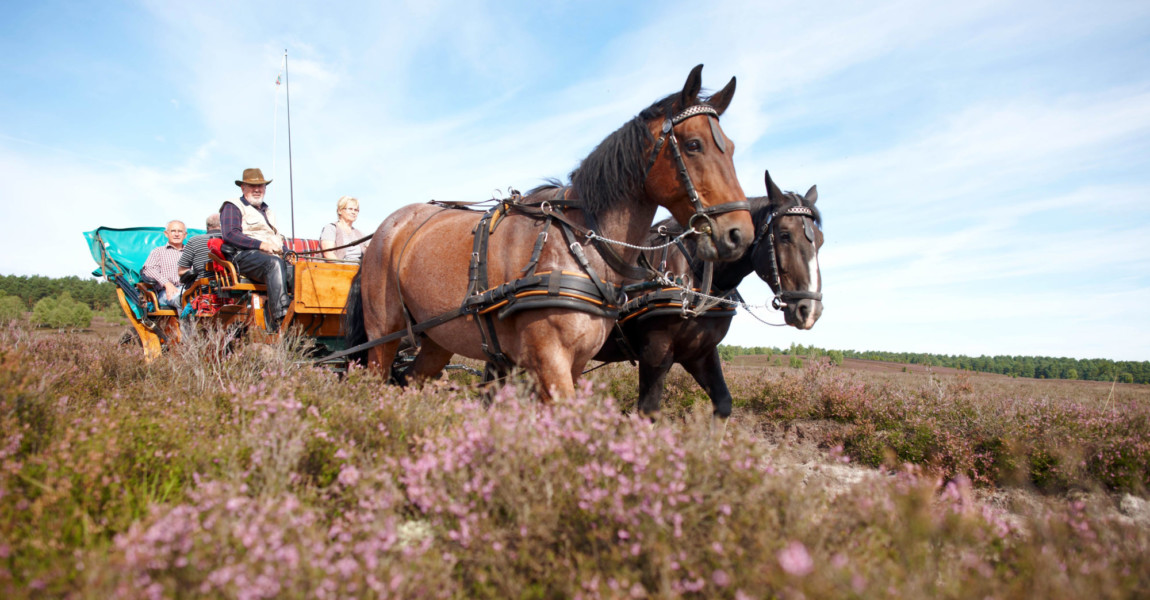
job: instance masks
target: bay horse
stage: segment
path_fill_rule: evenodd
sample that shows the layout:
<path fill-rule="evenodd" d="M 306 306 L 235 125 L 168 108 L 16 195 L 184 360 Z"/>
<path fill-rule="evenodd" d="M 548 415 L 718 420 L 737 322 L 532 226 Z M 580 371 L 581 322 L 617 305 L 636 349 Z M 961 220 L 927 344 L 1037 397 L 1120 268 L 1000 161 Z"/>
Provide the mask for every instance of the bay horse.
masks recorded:
<path fill-rule="evenodd" d="M 608 363 L 635 359 L 639 364 L 639 411 L 653 419 L 658 417 L 667 373 L 675 362 L 681 364 L 711 398 L 714 418 L 725 419 L 731 414 L 732 400 L 723 375 L 718 346 L 729 330 L 736 309 L 727 302 L 698 307 L 699 296 L 683 294 L 681 289 L 667 288 L 630 301 L 619 318 L 622 338 L 613 335 L 594 358 Z M 748 199 L 756 233 L 752 246 L 739 261 L 715 264 L 710 295 L 736 297 L 735 288 L 754 271 L 775 293 L 773 304 L 784 312 L 785 323 L 803 331 L 812 328 L 822 313 L 821 288 L 818 254 L 824 240 L 817 208 L 817 189 L 814 185 L 803 195 L 779 190 L 766 171 L 765 178 L 768 196 Z M 645 251 L 645 259 L 673 276 L 696 283 L 705 279 L 704 264 L 694 256 L 694 241 L 686 238 L 680 251 Z M 677 232 L 679 225 L 667 219 L 652 229 L 649 244 Z M 692 303 L 702 314 L 688 318 L 690 308 Z"/>
<path fill-rule="evenodd" d="M 398 209 L 378 227 L 367 249 L 347 306 L 348 342 L 384 336 L 389 340 L 368 350 L 368 367 L 384 373 L 392 366 L 400 340 L 390 337 L 406 329 L 419 351 L 408 372 L 418 380 L 439 375 L 454 354 L 482 360 L 500 359 L 504 371 L 514 365 L 533 374 L 542 398 L 570 397 L 585 365 L 605 342 L 616 320 L 623 272 L 633 273 L 639 250 L 630 246 L 643 242 L 659 205 L 667 208 L 678 224 L 703 232 L 695 242 L 696 251 L 704 261 L 738 260 L 752 241 L 754 229 L 732 161 L 734 146 L 719 127 L 718 117 L 727 109 L 735 91 L 735 78 L 714 95 L 700 99 L 702 64 L 691 70 L 681 91 L 657 101 L 603 140 L 571 173 L 568 187 L 545 186 L 485 214 L 436 204 L 414 204 Z M 524 292 L 519 284 L 532 277 L 548 277 L 552 288 L 540 282 Z M 490 303 L 473 305 L 474 299 L 489 298 Z M 511 309 L 511 304 L 531 307 L 527 310 Z M 519 295 L 499 296 L 509 289 Z M 520 299 L 545 301 L 533 305 Z"/>

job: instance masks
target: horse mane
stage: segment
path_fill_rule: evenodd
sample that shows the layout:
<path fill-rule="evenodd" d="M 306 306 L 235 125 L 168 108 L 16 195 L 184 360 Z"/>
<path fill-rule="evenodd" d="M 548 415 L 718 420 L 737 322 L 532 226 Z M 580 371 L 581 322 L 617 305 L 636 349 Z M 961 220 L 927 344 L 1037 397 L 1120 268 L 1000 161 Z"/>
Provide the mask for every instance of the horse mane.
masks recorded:
<path fill-rule="evenodd" d="M 706 103 L 697 98 L 687 105 L 679 106 L 680 93 L 674 93 L 652 104 L 603 140 L 569 175 L 571 186 L 576 189 L 573 197 L 582 200 L 582 208 L 595 217 L 610 207 L 621 205 L 642 194 L 646 176 L 647 148 L 654 144 L 654 139 L 647 124 L 656 118 L 669 117 L 691 106 Z M 560 187 L 558 180 L 548 179 L 545 183 L 529 191 L 528 196 Z"/>

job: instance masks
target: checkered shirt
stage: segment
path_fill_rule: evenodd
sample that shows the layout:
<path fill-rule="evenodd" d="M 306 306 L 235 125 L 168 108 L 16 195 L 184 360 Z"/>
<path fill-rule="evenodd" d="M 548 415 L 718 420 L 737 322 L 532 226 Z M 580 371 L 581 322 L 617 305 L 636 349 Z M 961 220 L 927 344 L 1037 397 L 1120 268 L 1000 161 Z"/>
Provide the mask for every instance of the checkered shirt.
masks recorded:
<path fill-rule="evenodd" d="M 153 278 L 161 284 L 167 282 L 179 286 L 178 264 L 182 250 L 169 243 L 162 247 L 158 247 L 152 250 L 141 270 L 143 275 Z"/>

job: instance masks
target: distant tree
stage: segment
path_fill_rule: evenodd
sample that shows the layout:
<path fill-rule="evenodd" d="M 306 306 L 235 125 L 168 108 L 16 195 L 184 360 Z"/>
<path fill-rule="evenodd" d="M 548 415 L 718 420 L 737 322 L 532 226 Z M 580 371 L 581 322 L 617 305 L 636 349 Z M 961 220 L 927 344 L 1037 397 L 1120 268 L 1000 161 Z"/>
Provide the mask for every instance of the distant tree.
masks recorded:
<path fill-rule="evenodd" d="M 67 291 L 57 297 L 46 297 L 37 302 L 33 309 L 32 323 L 53 328 L 76 328 L 89 326 L 92 319 L 92 312 L 88 305 L 75 301 Z"/>
<path fill-rule="evenodd" d="M 803 361 L 799 356 L 795 355 L 791 355 L 789 359 L 789 366 L 793 368 L 801 368 L 803 365 Z"/>
<path fill-rule="evenodd" d="M 834 364 L 840 366 L 843 364 L 844 359 L 843 352 L 838 350 L 831 350 L 827 352 L 827 355 Z"/>
<path fill-rule="evenodd" d="M 85 279 L 74 276 L 59 278 L 50 278 L 42 276 L 24 276 L 9 275 L 0 277 L 0 290 L 19 297 L 29 306 L 33 306 L 43 298 L 57 296 L 67 291 L 74 300 L 87 305 L 95 311 L 115 305 L 116 301 L 114 284 L 89 278 Z"/>
<path fill-rule="evenodd" d="M 0 290 L 0 325 L 6 325 L 21 318 L 26 310 L 27 306 L 19 297 L 6 294 Z"/>

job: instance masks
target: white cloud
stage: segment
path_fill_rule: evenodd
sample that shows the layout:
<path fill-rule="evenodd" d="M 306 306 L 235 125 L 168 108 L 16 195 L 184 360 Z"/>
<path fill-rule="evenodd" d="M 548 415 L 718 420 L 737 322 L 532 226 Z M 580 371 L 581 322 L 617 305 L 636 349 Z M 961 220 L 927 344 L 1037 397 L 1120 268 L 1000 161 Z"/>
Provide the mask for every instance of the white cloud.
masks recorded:
<path fill-rule="evenodd" d="M 828 234 L 822 257 L 828 310 L 813 332 L 767 329 L 744 315 L 733 330 L 731 343 L 785 346 L 794 341 L 831 347 L 1056 354 L 1096 351 L 1108 356 L 1147 357 L 1147 268 L 1150 264 L 1147 163 L 1150 135 L 1150 79 L 1130 77 L 1122 85 L 1004 86 L 955 79 L 954 65 L 987 65 L 967 77 L 1027 78 L 1047 48 L 1105 36 L 1150 12 L 1144 3 L 1110 4 L 1105 11 L 1077 3 L 729 2 L 663 4 L 614 37 L 570 43 L 536 24 L 546 7 L 413 0 L 379 5 L 338 4 L 319 10 L 306 4 L 148 3 L 164 75 L 142 74 L 151 86 L 169 79 L 183 132 L 154 122 L 164 153 L 135 163 L 0 135 L 0 197 L 6 216 L 0 232 L 23 247 L 43 247 L 30 223 L 42 222 L 47 212 L 59 237 L 37 252 L 0 258 L 0 273 L 79 274 L 91 268 L 78 233 L 96 227 L 159 224 L 175 216 L 196 224 L 230 194 L 241 169 L 257 165 L 275 177 L 270 202 L 286 217 L 293 182 L 298 235 L 313 236 L 333 217 L 335 199 L 346 193 L 362 199 L 361 229 L 370 230 L 400 204 L 437 199 L 481 200 L 510 185 L 525 190 L 549 176 L 564 177 L 598 142 L 649 103 L 678 89 L 691 66 L 703 62 L 705 87 L 717 90 L 736 74 L 739 89 L 722 125 L 739 146 L 736 161 L 746 192 L 760 196 L 764 167 L 788 190 L 818 184 Z M 977 94 L 924 95 L 908 115 L 865 112 L 857 105 L 925 86 L 979 86 Z M 288 172 L 284 92 L 273 86 L 285 46 L 290 52 L 293 170 Z M 917 56 L 929 56 L 916 78 L 891 70 Z M 756 281 L 745 290 L 749 298 L 767 299 L 766 285 Z M 1115 61 L 1142 61 L 1132 49 Z M 121 143 L 111 131 L 101 147 Z"/>

